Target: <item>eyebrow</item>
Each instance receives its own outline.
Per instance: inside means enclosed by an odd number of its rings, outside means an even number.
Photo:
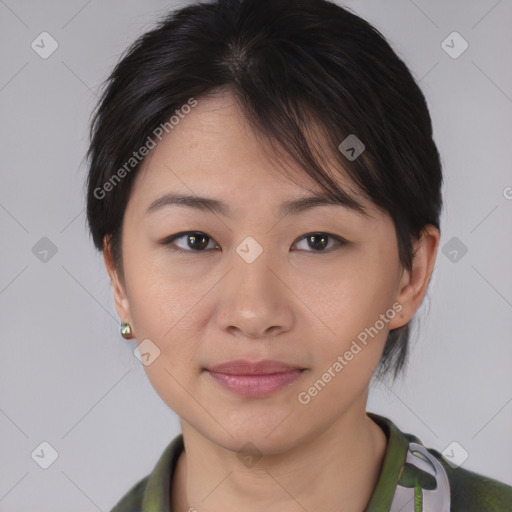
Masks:
[[[203,211],[209,211],[220,214],[231,219],[232,217],[229,206],[225,203],[213,198],[204,197],[193,195],[166,193],[152,202],[146,211],[146,215],[171,205],[183,206]],[[349,196],[356,205],[345,202],[332,200],[324,196],[311,196],[292,200],[282,203],[280,209],[280,215],[285,216],[291,214],[296,215],[304,212],[316,207],[325,206],[340,206],[352,211],[364,217],[372,217],[365,210],[363,206],[354,199]]]

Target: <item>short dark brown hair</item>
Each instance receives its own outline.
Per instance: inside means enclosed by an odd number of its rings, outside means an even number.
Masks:
[[[115,176],[145,143],[157,127],[168,121],[170,116],[193,98],[198,99],[226,87],[233,91],[255,131],[287,152],[334,200],[360,210],[361,205],[341,189],[321,165],[322,155],[312,147],[306,133],[314,120],[325,132],[324,151],[333,155],[366,197],[392,217],[396,229],[400,261],[404,269],[412,269],[413,243],[429,223],[440,230],[442,172],[440,159],[433,137],[431,120],[425,98],[408,68],[377,29],[347,9],[326,0],[217,0],[212,2],[195,3],[170,13],[153,29],[139,37],[125,53],[107,80],[91,123],[91,140],[88,152],[87,219],[95,248],[102,250],[107,239],[116,265],[122,274],[122,223],[132,184],[140,164],[114,182]],[[389,332],[377,373],[379,379],[393,369],[394,380],[405,366],[409,336],[409,323]],[[349,135],[355,135],[365,146],[359,158],[350,159],[338,147]],[[113,184],[107,193],[98,193],[107,182]]]

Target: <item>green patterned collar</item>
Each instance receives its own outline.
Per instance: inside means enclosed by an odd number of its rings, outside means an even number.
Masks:
[[[382,428],[385,433],[388,440],[387,446],[381,471],[375,488],[365,512],[390,512],[394,495],[407,454],[409,441],[399,429],[387,418],[367,411],[367,415]],[[419,443],[419,439],[415,440]]]

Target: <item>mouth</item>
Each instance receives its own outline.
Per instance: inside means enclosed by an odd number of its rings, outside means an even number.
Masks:
[[[225,389],[242,396],[255,398],[267,396],[275,392],[296,382],[306,370],[306,368],[298,368],[283,362],[271,361],[252,362],[239,360],[214,366],[210,369],[206,368],[207,373],[219,384]]]
[[[245,375],[249,376],[254,375],[266,375],[284,373],[297,370],[305,370],[305,368],[290,364],[280,361],[272,360],[252,361],[240,359],[240,360],[231,361],[206,368],[207,371],[232,375]]]

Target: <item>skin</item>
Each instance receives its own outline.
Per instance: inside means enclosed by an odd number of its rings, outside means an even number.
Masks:
[[[383,432],[366,414],[369,382],[381,356],[389,329],[406,325],[422,302],[434,266],[439,240],[439,230],[429,225],[417,243],[412,272],[401,269],[394,225],[390,216],[359,196],[372,218],[365,218],[342,206],[320,206],[299,214],[280,217],[277,210],[283,201],[322,194],[322,189],[289,159],[288,174],[284,175],[277,156],[256,137],[229,91],[199,100],[198,105],[150,152],[137,175],[125,213],[123,225],[123,276],[114,267],[106,238],[104,248],[105,263],[111,280],[117,312],[122,320],[129,322],[139,343],[148,338],[160,349],[160,356],[144,368],[151,383],[164,402],[180,416],[186,452],[179,458],[172,484],[172,511],[187,511],[190,506],[202,511],[363,511],[375,489],[388,441]],[[264,398],[244,398],[221,387],[203,368],[238,358],[254,360],[275,359],[306,368],[298,380]],[[306,406],[296,396],[310,387],[348,349],[358,333],[370,326],[397,301],[403,308]],[[193,194],[216,198],[228,204],[233,217],[171,205],[146,215],[149,204],[166,192]],[[199,231],[209,236],[207,249],[200,253],[184,236],[173,243],[189,253],[178,253],[158,242],[181,231]],[[248,264],[235,250],[248,235],[254,238],[264,250],[256,260]],[[303,236],[313,232],[329,233],[347,240],[346,246],[329,237],[328,248],[317,250]],[[250,467],[237,455],[249,441],[262,457]],[[355,195],[356,189],[338,165],[338,181]]]

